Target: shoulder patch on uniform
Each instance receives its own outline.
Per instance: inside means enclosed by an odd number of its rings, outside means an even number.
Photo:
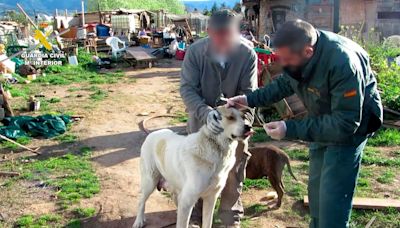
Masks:
[[[357,90],[356,89],[352,89],[352,90],[347,91],[344,93],[344,97],[347,98],[353,97],[357,95]]]

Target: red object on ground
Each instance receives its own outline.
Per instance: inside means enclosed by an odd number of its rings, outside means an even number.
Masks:
[[[183,50],[179,50],[179,48],[176,52],[175,58],[178,60],[183,60],[185,56],[185,53],[187,53]]]

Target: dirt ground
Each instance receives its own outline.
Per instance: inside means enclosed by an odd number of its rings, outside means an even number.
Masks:
[[[152,69],[137,70],[127,71],[125,79],[119,83],[99,86],[109,92],[109,97],[96,105],[89,104],[80,98],[88,95],[83,91],[71,92],[67,89],[74,86],[54,86],[43,92],[47,96],[56,96],[66,100],[58,108],[64,110],[72,109],[77,114],[85,116],[79,123],[73,125],[71,131],[78,136],[79,140],[71,144],[60,144],[51,140],[34,140],[30,147],[41,146],[41,152],[52,156],[58,154],[66,153],[70,150],[84,146],[90,146],[94,151],[92,160],[101,184],[101,192],[92,198],[80,201],[81,206],[97,208],[97,215],[82,222],[83,227],[98,228],[130,228],[134,221],[139,193],[140,176],[139,171],[139,163],[140,147],[146,135],[139,127],[140,122],[149,116],[159,114],[184,112],[184,106],[179,94],[179,84],[180,62],[172,60],[165,60]],[[299,221],[305,214],[305,209],[300,202],[284,196],[285,207],[279,210],[258,212],[252,214],[250,219],[246,223],[254,227],[298,227],[305,226],[305,221]],[[147,202],[146,213],[149,228],[173,227],[176,219],[176,209],[172,201],[162,193],[155,191]],[[28,213],[35,214],[51,213],[57,210],[55,203],[45,200],[36,194],[24,193],[25,199],[20,199],[19,203],[9,203],[10,207],[15,207],[15,215]],[[266,190],[252,189],[243,193],[244,206],[249,207],[257,203],[266,204],[263,198],[268,194]],[[185,130],[182,124],[171,126],[169,119],[153,120],[149,125],[154,128],[172,127],[176,130]],[[302,147],[294,143],[282,143],[278,146]],[[8,196],[7,198],[16,198],[22,192],[16,192],[14,196]],[[20,200],[24,201],[24,208],[20,209]],[[292,208],[296,208],[297,214],[289,212]],[[13,216],[12,212],[9,216]]]

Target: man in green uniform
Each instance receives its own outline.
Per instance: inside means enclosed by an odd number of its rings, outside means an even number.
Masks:
[[[297,139],[311,142],[310,147],[310,159],[308,193],[310,204],[311,221],[310,227],[330,228],[339,227],[348,227],[354,192],[359,171],[362,153],[368,138],[381,126],[383,117],[381,100],[378,92],[376,79],[371,69],[370,62],[368,55],[358,44],[346,38],[330,32],[316,30],[312,25],[300,20],[285,23],[275,35],[274,44],[277,53],[284,68],[284,73],[270,84],[263,88],[250,93],[232,98],[228,101],[228,105],[240,107],[237,103],[254,107],[260,107],[269,105],[295,93],[303,102],[308,112],[308,116],[301,120],[291,120],[271,122],[264,125],[267,134],[276,139]]]

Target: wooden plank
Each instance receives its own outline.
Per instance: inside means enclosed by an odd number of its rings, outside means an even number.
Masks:
[[[2,171],[0,171],[0,177],[13,177],[20,176],[20,173],[16,172]]]
[[[140,47],[130,47],[126,49],[126,51],[128,54],[129,55],[138,61],[155,60],[156,58],[156,57],[147,52],[144,48]],[[129,56],[128,57],[129,59]]]
[[[400,209],[400,200],[393,199],[389,199],[369,198],[360,198],[356,197],[354,198],[353,199],[353,208],[360,209],[384,209],[389,207],[393,208]],[[304,205],[308,207],[309,203],[308,196],[304,196]]]

